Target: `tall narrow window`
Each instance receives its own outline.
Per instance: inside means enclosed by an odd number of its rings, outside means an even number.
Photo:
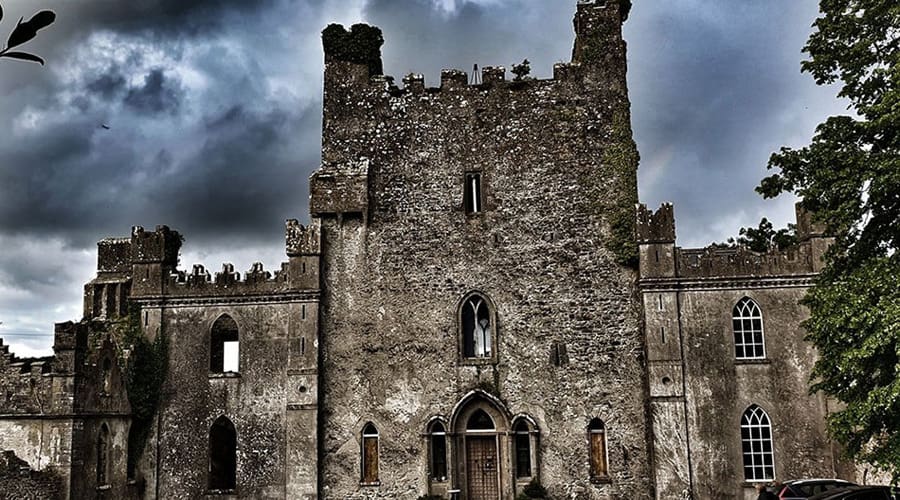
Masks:
[[[362,482],[366,484],[377,484],[379,480],[378,469],[378,462],[379,458],[378,449],[378,443],[379,435],[377,429],[372,423],[367,423],[363,429],[362,434]]]
[[[429,431],[430,445],[430,471],[432,480],[437,481],[447,481],[447,448],[445,427],[441,422],[437,421],[432,424]]]
[[[492,316],[490,308],[485,298],[476,294],[465,300],[462,306],[461,319],[463,342],[463,354],[465,358],[488,358],[492,356]]]
[[[464,201],[466,213],[471,214],[479,213],[483,210],[482,203],[482,195],[481,174],[476,172],[465,173],[465,184]]]
[[[239,334],[237,325],[233,318],[226,314],[218,318],[212,326],[210,338],[210,372],[214,373],[239,372]]]
[[[735,358],[740,359],[762,359],[766,357],[765,350],[763,327],[761,311],[757,303],[748,297],[744,297],[733,307],[733,328],[735,348]]]
[[[209,453],[208,484],[209,490],[234,490],[236,486],[236,467],[237,463],[236,448],[237,441],[235,428],[231,421],[225,416],[220,416],[211,426],[209,434]]]
[[[102,365],[102,394],[110,394],[111,388],[111,373],[112,363],[109,358],[104,358]]]
[[[531,443],[531,430],[528,424],[524,419],[520,419],[514,426],[515,444],[515,461],[516,479],[532,477],[531,452],[532,448]]]
[[[100,428],[97,441],[97,453],[96,468],[97,486],[103,486],[108,484],[109,460],[109,429],[106,423],[103,423]]]
[[[774,461],[773,444],[770,420],[765,411],[757,405],[751,405],[743,414],[741,424],[741,432],[744,478],[748,481],[768,481],[774,478]]]
[[[608,478],[607,452],[606,431],[604,422],[598,418],[594,418],[589,425],[590,455],[591,478]]]

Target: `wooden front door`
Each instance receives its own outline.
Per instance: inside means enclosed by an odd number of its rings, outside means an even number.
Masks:
[[[477,437],[466,436],[466,458],[467,500],[497,500],[499,496],[499,482],[497,444],[495,436],[481,436]]]

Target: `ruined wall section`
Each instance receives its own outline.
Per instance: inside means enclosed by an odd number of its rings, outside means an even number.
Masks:
[[[226,263],[221,272],[211,274],[201,265],[194,265],[190,273],[177,269],[181,236],[163,225],[150,232],[136,226],[130,240],[132,264],[131,303],[135,305],[143,335],[152,340],[163,334],[168,344],[168,366],[157,422],[138,468],[147,484],[143,498],[195,498],[225,494],[232,498],[317,498],[318,318],[320,233],[317,223],[306,226],[289,220],[286,227],[286,252],[289,258],[274,275],[256,263],[243,275]],[[210,428],[217,418],[225,416],[233,425],[237,436],[236,490],[229,491],[210,490],[209,472]],[[210,368],[212,324],[227,314],[238,327],[238,370],[221,373]]]
[[[625,65],[618,10],[601,3],[585,3],[578,8],[582,16],[592,16],[608,30],[579,35],[605,37],[603,57],[556,66],[554,80],[505,81],[502,69],[485,68],[484,85],[468,86],[465,72],[443,71],[440,88],[426,88],[420,76],[407,77],[404,89],[393,88],[385,78],[370,78],[366,66],[326,59],[323,168],[311,178],[311,213],[322,221],[324,265],[323,270],[323,495],[336,498],[415,497],[428,491],[426,441],[421,435],[431,417],[450,418],[455,404],[472,388],[484,388],[504,402],[512,413],[533,415],[541,431],[540,477],[556,497],[611,498],[649,492],[642,343],[633,270],[618,264],[619,257],[612,249],[614,215],[625,206],[629,239],[633,242],[636,154],[621,162],[608,153],[633,149],[624,77]],[[499,362],[475,364],[460,360],[458,309],[461,299],[472,290],[484,293],[496,305]],[[605,420],[609,430],[609,483],[590,482],[587,425],[593,416]],[[380,431],[380,486],[360,486],[360,431],[370,420]],[[465,213],[462,188],[467,171],[482,175],[484,210],[478,214]],[[570,363],[559,367],[551,365],[552,344],[565,343]]]
[[[62,498],[121,497],[126,490],[125,464],[130,417],[130,411],[115,345],[96,331],[103,324],[86,322],[74,323],[58,323],[55,328],[54,356],[37,360],[13,358],[4,347],[0,356],[0,391],[4,396],[0,403],[0,449],[13,451],[37,471],[49,471],[59,482],[57,489]],[[108,427],[112,443],[109,456],[110,472],[107,484],[97,485],[97,433],[103,424]],[[95,344],[88,340],[93,336],[99,339]]]
[[[675,246],[674,211],[667,203],[654,213],[639,205],[638,210],[641,279],[649,369],[648,374],[654,418],[653,423],[655,472],[659,498],[676,497],[683,489],[692,489],[695,498],[756,498],[752,483],[744,482],[740,424],[744,411],[754,403],[767,412],[773,428],[775,478],[818,477],[840,477],[855,479],[826,433],[827,402],[819,395],[809,396],[808,382],[817,354],[800,325],[809,315],[800,302],[820,266],[828,241],[820,232],[802,229],[799,244],[784,250],[760,254],[739,248],[682,249]],[[745,296],[755,301],[761,308],[766,357],[759,359],[737,359],[732,319],[734,306]]]

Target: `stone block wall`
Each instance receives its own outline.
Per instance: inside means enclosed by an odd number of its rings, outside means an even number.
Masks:
[[[614,249],[619,213],[627,213],[627,239],[633,244],[636,156],[631,138],[620,13],[610,1],[579,5],[578,36],[592,42],[582,59],[558,67],[554,80],[505,81],[497,70],[479,86],[470,86],[462,72],[444,72],[440,88],[428,89],[419,77],[407,77],[405,89],[392,87],[385,78],[369,78],[366,66],[327,59],[322,169],[313,176],[311,211],[321,222],[323,246],[322,351],[323,393],[323,496],[331,498],[406,498],[465,486],[464,440],[458,428],[449,429],[451,470],[448,484],[436,488],[428,473],[427,424],[436,417],[449,422],[468,407],[460,402],[475,390],[487,401],[508,427],[515,416],[531,416],[539,431],[539,449],[533,472],[555,496],[585,498],[647,497],[651,496],[642,338],[634,270],[622,265]],[[493,303],[496,320],[496,360],[461,360],[460,303],[471,292],[480,292]],[[590,479],[588,423],[601,418],[607,427],[609,477]],[[362,485],[362,428],[371,422],[379,432],[379,482]],[[484,205],[478,214],[467,213],[463,202],[466,173],[480,174]],[[499,486],[504,500],[522,490],[503,450],[499,454]],[[555,346],[564,345],[569,362],[558,367],[551,362]],[[341,205],[325,202],[335,189],[342,189]],[[501,450],[510,443],[498,437]]]

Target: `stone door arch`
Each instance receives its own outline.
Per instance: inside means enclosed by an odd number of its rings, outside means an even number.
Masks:
[[[512,498],[511,465],[511,458],[509,450],[509,414],[499,400],[481,391],[476,391],[468,395],[458,403],[451,422],[455,437],[454,467],[456,471],[454,488],[460,492],[460,498],[466,500],[504,500]]]

